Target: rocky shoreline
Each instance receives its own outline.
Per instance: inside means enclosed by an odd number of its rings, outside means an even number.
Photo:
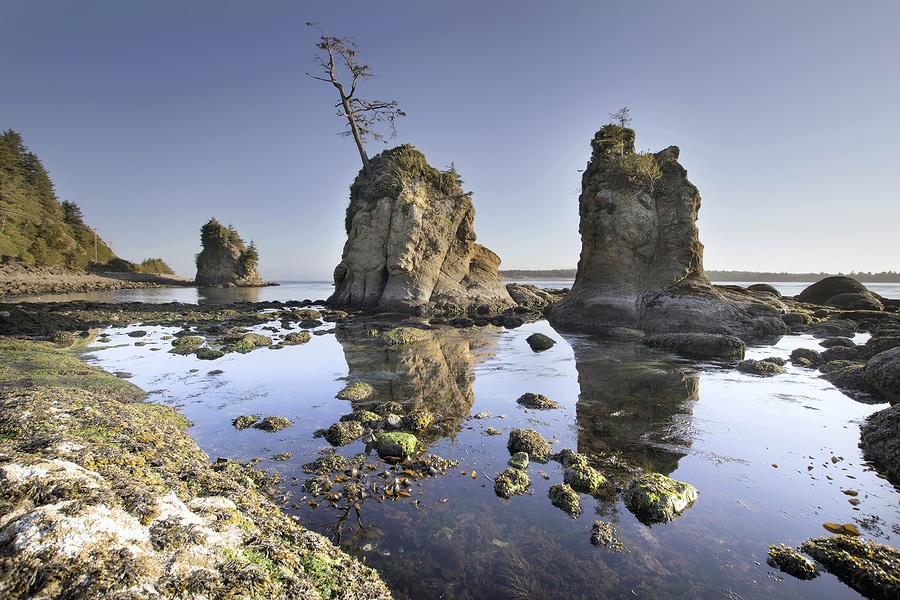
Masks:
[[[0,266],[0,298],[6,298],[22,296],[37,296],[45,294],[57,294],[126,289],[165,287],[194,286],[194,280],[173,275],[118,272],[88,273],[71,271],[58,267],[47,268],[5,264]]]
[[[0,596],[11,600],[30,598],[325,598],[390,598],[390,591],[375,572],[335,547],[329,540],[298,525],[267,498],[265,491],[277,478],[226,458],[211,462],[184,430],[189,424],[175,409],[142,401],[147,394],[130,383],[83,363],[78,357],[49,342],[4,338],[0,343],[0,438],[4,439],[0,463]]]

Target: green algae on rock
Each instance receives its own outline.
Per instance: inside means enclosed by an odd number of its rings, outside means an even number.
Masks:
[[[772,566],[798,579],[805,580],[810,580],[820,575],[814,563],[794,549],[788,548],[782,544],[774,545],[769,546],[767,563]]]
[[[900,550],[873,541],[846,535],[837,535],[830,537],[821,537],[804,541],[800,546],[800,550],[811,556],[844,583],[870,599],[900,599]]]
[[[673,520],[695,501],[698,496],[698,490],[689,484],[678,481],[657,473],[646,473],[630,483],[626,489],[625,496],[626,507],[643,523],[649,525],[669,522]]]
[[[349,384],[337,393],[336,398],[353,401],[359,401],[368,399],[374,392],[374,388],[370,383],[358,381]]]
[[[580,501],[580,495],[569,485],[565,483],[558,483],[551,486],[548,493],[552,505],[555,506],[574,518],[579,516],[584,511]]]
[[[510,453],[525,452],[536,461],[546,463],[552,453],[552,449],[549,444],[539,432],[533,430],[521,429],[515,429],[510,432],[507,447]]]
[[[509,499],[514,495],[526,493],[527,489],[530,484],[530,479],[525,471],[517,468],[507,468],[495,477],[494,482],[494,490],[496,495],[505,499]]]
[[[105,599],[132,596],[135,590],[153,590],[159,598],[191,597],[342,598],[387,598],[391,594],[375,572],[343,553],[323,536],[303,529],[260,492],[272,483],[266,474],[225,458],[213,464],[184,431],[187,421],[171,407],[141,402],[146,393],[129,383],[91,367],[48,344],[3,339],[0,348],[0,436],[5,442],[0,458],[0,573],[0,595],[11,600],[38,597],[67,597],[76,588],[79,597]]]
[[[379,457],[386,458],[390,457],[397,458],[409,457],[415,453],[418,441],[415,435],[403,432],[386,432],[378,435],[376,446]]]

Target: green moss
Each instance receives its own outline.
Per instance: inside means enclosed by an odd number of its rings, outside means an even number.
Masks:
[[[525,471],[517,468],[508,468],[496,476],[494,482],[494,490],[496,495],[504,499],[508,499],[515,495],[525,494],[530,483],[530,479]]]
[[[429,334],[424,330],[412,327],[397,327],[386,332],[381,335],[383,342],[388,346],[401,346],[410,345],[424,340],[428,338]]]
[[[377,450],[380,457],[385,458],[389,457],[398,458],[408,457],[415,453],[418,441],[415,435],[409,433],[399,432],[387,432],[379,435],[377,439]]]
[[[353,401],[360,401],[369,398],[374,392],[373,386],[369,383],[358,381],[348,385],[336,394],[336,398]]]

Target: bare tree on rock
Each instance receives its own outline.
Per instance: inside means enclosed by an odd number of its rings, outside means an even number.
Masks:
[[[341,38],[330,36],[316,23],[306,22],[307,26],[316,27],[321,33],[320,41],[316,46],[319,50],[314,52],[314,60],[324,71],[324,76],[307,73],[308,77],[331,84],[337,89],[341,101],[335,105],[338,116],[347,118],[349,128],[340,135],[352,136],[357,146],[363,166],[364,175],[369,180],[372,175],[371,165],[364,146],[364,140],[368,137],[377,140],[383,140],[385,136],[376,129],[379,124],[386,123],[388,128],[388,138],[396,136],[395,119],[406,114],[398,106],[397,101],[367,100],[356,97],[357,86],[361,79],[367,79],[375,76],[368,65],[362,64],[356,60],[357,47],[351,38]]]

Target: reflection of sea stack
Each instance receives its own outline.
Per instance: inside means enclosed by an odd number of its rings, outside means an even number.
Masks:
[[[704,271],[702,261],[703,250],[696,225],[700,203],[699,191],[687,178],[687,171],[678,163],[679,149],[673,146],[654,154],[634,152],[634,130],[607,124],[592,140],[593,153],[582,179],[582,192],[579,199],[582,249],[574,284],[568,296],[553,308],[549,319],[557,328],[604,333],[614,327],[624,326],[652,332],[700,332],[730,334],[745,338],[765,337],[787,333],[776,308],[750,295],[713,286]]]
[[[233,226],[225,227],[213,218],[201,228],[202,251],[196,257],[197,272],[195,278],[196,285],[203,287],[245,287],[266,285],[257,270],[258,254],[254,244],[247,247]]]
[[[500,259],[491,251],[475,242],[474,209],[470,196],[461,189],[459,177],[453,169],[442,172],[428,165],[423,154],[407,144],[379,154],[371,160],[373,175],[367,179],[361,172],[353,185],[345,222],[348,238],[344,247],[342,261],[334,271],[335,291],[327,303],[333,307],[380,312],[398,312],[412,314],[471,311],[499,312],[514,305],[498,270]]]

